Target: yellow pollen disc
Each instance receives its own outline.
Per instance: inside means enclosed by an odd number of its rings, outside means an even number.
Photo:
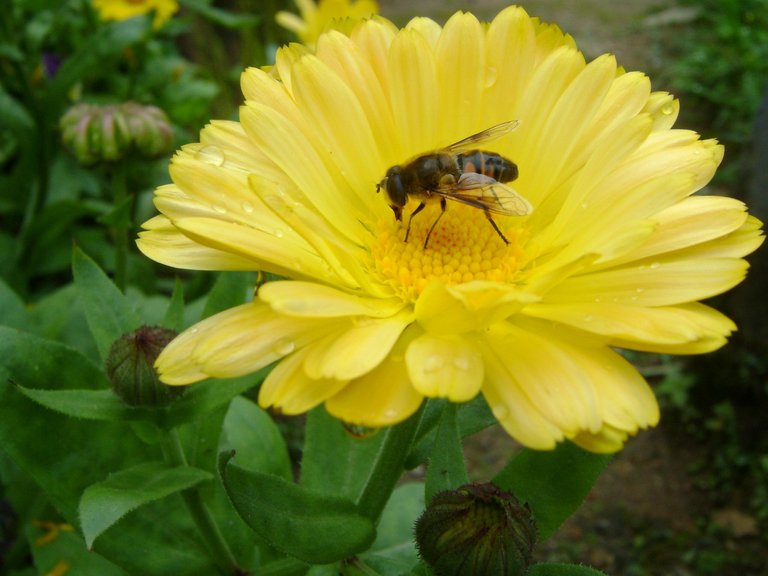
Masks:
[[[417,204],[409,203],[403,211],[403,222],[397,222],[393,216],[387,216],[380,224],[377,237],[372,247],[372,253],[378,273],[406,300],[415,300],[431,279],[436,278],[450,286],[477,280],[484,280],[513,283],[525,260],[523,246],[526,236],[525,229],[515,223],[513,219],[495,216],[494,220],[509,241],[508,246],[497,233],[481,210],[450,201],[447,209],[430,236],[428,246],[424,250],[424,242],[429,229],[440,214],[440,204],[430,205],[414,217],[407,244],[404,240],[409,216]]]

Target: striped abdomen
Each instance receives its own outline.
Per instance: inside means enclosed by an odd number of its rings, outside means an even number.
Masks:
[[[494,179],[498,182],[504,183],[514,181],[518,176],[518,169],[516,164],[500,155],[492,152],[477,150],[456,154],[456,161],[462,173],[479,173]]]

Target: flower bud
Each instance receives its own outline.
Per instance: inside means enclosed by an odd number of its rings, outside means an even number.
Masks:
[[[122,111],[128,123],[133,145],[139,154],[146,157],[156,157],[170,152],[173,148],[173,134],[170,122],[166,115],[160,108],[149,105],[143,105],[133,102],[127,102],[121,105]]]
[[[536,527],[529,508],[521,504],[513,495],[502,490],[490,483],[464,485],[457,489],[441,492],[435,495],[425,511],[416,522],[415,531],[417,545],[421,558],[432,567],[435,576],[457,576],[471,574],[491,576],[520,576],[525,574],[531,562],[533,548],[536,541]]]
[[[130,406],[163,407],[184,392],[185,388],[169,386],[161,382],[154,368],[154,362],[165,346],[177,335],[176,331],[158,327],[143,326],[124,335],[113,343],[106,361],[106,372],[115,393]]]
[[[157,107],[141,105],[135,102],[128,102],[116,105],[101,105],[82,103],[75,105],[61,117],[60,126],[64,143],[70,147],[80,162],[87,165],[105,161],[115,161],[120,159],[133,149],[144,157],[154,157],[171,151],[173,144],[173,135],[170,123],[165,113]]]

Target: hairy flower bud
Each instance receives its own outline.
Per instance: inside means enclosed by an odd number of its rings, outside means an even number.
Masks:
[[[435,576],[457,576],[471,574],[491,576],[520,576],[525,574],[531,562],[531,554],[536,541],[536,528],[529,509],[521,504],[514,496],[489,483],[464,485],[457,489],[441,492],[435,495],[425,511],[417,521],[415,528],[417,546],[422,559],[432,567]]]
[[[154,368],[154,363],[161,350],[178,334],[174,331],[158,327],[143,326],[124,335],[113,343],[106,361],[106,372],[116,394],[128,404],[132,406],[155,407],[162,407],[181,394],[186,388],[169,386],[161,382]]]
[[[173,145],[173,136],[169,120],[163,111],[154,106],[142,105],[135,102],[127,102],[116,105],[100,105],[85,103],[78,104],[69,109],[60,120],[63,142],[70,147],[80,162],[86,165],[119,160],[132,150],[145,157],[153,157],[169,152]]]

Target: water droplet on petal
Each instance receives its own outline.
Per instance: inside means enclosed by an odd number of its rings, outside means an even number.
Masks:
[[[223,206],[219,204],[213,204],[212,206],[213,210],[221,214],[225,214],[227,213],[227,209]]]
[[[283,238],[285,234],[283,230],[281,229],[275,229],[274,232],[274,236],[278,238]]]
[[[660,263],[658,262],[654,262],[650,264],[650,268],[652,269],[656,269],[660,267]]]
[[[343,427],[346,433],[354,438],[362,440],[373,436],[380,430],[377,428],[373,428],[344,422]]]
[[[500,404],[493,407],[492,410],[494,416],[498,421],[502,421],[509,416],[509,409],[505,406]]]
[[[254,209],[254,207],[251,203],[245,202],[243,203],[242,204],[242,208],[244,212],[249,214],[253,213]]]
[[[438,371],[442,368],[444,364],[444,360],[442,356],[437,355],[433,355],[428,357],[424,360],[423,367],[423,371],[426,373],[433,373]]]
[[[459,355],[461,356],[456,356],[453,360],[454,367],[461,371],[468,371],[471,365],[470,358],[464,355]]]
[[[496,83],[498,75],[497,69],[494,67],[487,67],[486,70],[485,87],[488,88],[492,87]]]
[[[660,112],[664,115],[668,116],[672,114],[675,110],[674,102],[669,102],[661,107]]]
[[[282,356],[289,354],[294,351],[295,347],[295,343],[292,341],[285,338],[281,338],[274,343],[272,348],[275,353]]]
[[[588,209],[589,207],[589,203],[587,202],[582,202],[581,204],[581,208],[584,209]]]
[[[593,317],[592,315],[586,315],[583,317],[583,321],[586,322],[592,322],[594,318]]]
[[[225,159],[224,154],[221,149],[216,146],[209,145],[199,149],[196,155],[198,160],[217,166],[222,166]]]

